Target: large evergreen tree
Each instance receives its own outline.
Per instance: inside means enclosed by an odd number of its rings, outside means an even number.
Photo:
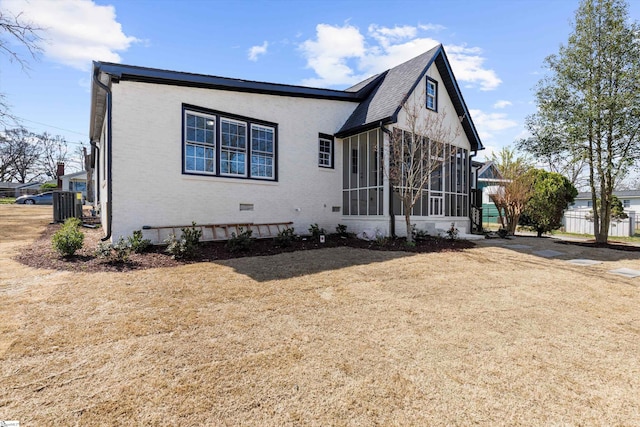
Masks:
[[[594,229],[597,242],[607,242],[611,216],[612,193],[615,186],[626,174],[629,168],[640,156],[640,34],[638,25],[629,21],[627,3],[622,0],[583,0],[576,13],[573,31],[566,45],[561,46],[558,54],[549,56],[546,61],[550,74],[540,82],[537,92],[538,113],[533,121],[543,127],[558,129],[554,134],[562,137],[556,140],[558,152],[567,152],[576,158],[586,159],[594,207],[598,198],[601,202],[599,208],[594,210]],[[534,141],[530,141],[528,149],[531,153],[548,148],[543,137],[538,147]]]

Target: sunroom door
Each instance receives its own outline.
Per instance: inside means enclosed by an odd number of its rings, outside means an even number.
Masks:
[[[429,208],[429,216],[444,216],[444,193],[443,195],[444,187],[444,162],[440,162],[431,173],[430,177]]]

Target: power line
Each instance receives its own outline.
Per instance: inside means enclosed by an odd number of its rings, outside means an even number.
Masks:
[[[64,131],[84,136],[86,137],[88,135],[85,133],[79,132],[63,128],[48,124],[31,120],[19,117],[15,118],[22,121],[32,122],[31,123],[37,124]]]

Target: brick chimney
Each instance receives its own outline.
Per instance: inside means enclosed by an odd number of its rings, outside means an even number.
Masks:
[[[56,171],[57,179],[57,187],[60,191],[62,188],[62,182],[61,178],[65,173],[65,166],[63,162],[58,162],[57,165],[57,173]]]

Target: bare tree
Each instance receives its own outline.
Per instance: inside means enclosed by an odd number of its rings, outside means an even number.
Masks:
[[[438,112],[433,112],[425,109],[424,96],[418,96],[406,101],[401,107],[405,117],[403,127],[396,127],[390,137],[390,154],[388,176],[402,203],[408,242],[413,242],[411,221],[410,217],[413,209],[429,182],[431,175],[447,161],[450,153],[456,151],[447,149],[460,134],[460,128],[455,120],[453,127],[447,119],[447,112],[445,108]]]
[[[4,135],[0,133],[0,182],[9,182],[13,180],[15,174],[14,169],[15,154],[12,146]]]
[[[38,138],[35,135],[24,128],[16,128],[18,129],[6,130],[4,136],[5,148],[9,154],[11,162],[8,166],[12,179],[16,180],[21,183],[25,183],[40,176],[38,168],[38,164],[41,152],[39,146],[33,142]]]
[[[41,51],[39,44],[41,38],[39,34],[41,28],[35,26],[32,22],[24,20],[22,14],[14,15],[7,11],[0,9],[0,52],[7,56],[10,62],[17,62],[24,70],[28,68],[28,63],[24,56],[14,49],[16,43],[25,48],[31,58],[35,59]],[[15,123],[16,119],[11,113],[5,96],[0,93],[0,124]]]
[[[59,135],[53,136],[45,132],[41,135],[34,135],[36,142],[40,148],[41,152],[39,162],[38,162],[42,173],[50,179],[58,179],[58,163],[65,163],[68,159],[68,148],[67,141]]]
[[[525,209],[526,205],[530,198],[533,190],[533,175],[528,173],[531,168],[526,158],[517,156],[515,150],[512,150],[508,147],[504,147],[498,154],[493,153],[491,159],[499,170],[504,180],[495,194],[489,195],[498,209],[499,217],[502,227],[507,230],[509,234],[514,234],[519,221],[520,216]]]

